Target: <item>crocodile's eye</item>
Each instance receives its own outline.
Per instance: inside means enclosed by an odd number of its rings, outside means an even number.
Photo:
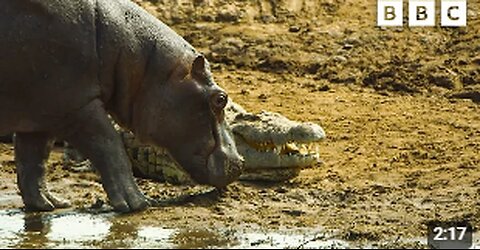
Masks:
[[[228,98],[227,94],[223,92],[219,92],[219,93],[214,94],[211,100],[211,104],[215,111],[219,112],[220,111],[224,109],[227,104],[228,100]]]

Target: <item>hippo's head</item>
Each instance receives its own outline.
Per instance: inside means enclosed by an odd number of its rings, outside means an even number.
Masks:
[[[168,80],[161,84],[150,84],[143,89],[140,97],[142,100],[135,103],[133,131],[142,141],[167,148],[170,153],[174,158],[191,176],[197,183],[212,185],[216,187],[223,187],[236,180],[239,176],[243,167],[243,159],[238,153],[233,138],[226,124],[224,117],[224,109],[228,101],[228,95],[213,81],[207,62],[203,56],[197,56],[189,67],[179,66],[168,76]]]

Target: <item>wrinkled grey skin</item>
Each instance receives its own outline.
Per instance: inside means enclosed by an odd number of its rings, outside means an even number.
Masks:
[[[223,112],[227,99],[225,92],[214,83],[207,62],[184,40],[164,24],[130,1],[126,0],[77,0],[73,1],[53,0],[17,0],[0,2],[0,134],[15,133],[15,157],[17,168],[18,184],[26,209],[46,211],[68,206],[68,202],[56,198],[46,192],[43,179],[44,171],[43,163],[48,157],[52,139],[65,140],[90,160],[99,172],[110,202],[116,211],[125,212],[140,210],[148,206],[148,202],[134,181],[129,160],[121,139],[108,117],[108,113],[122,126],[132,131],[142,142],[167,148],[178,163],[198,182],[222,187],[237,179],[241,171],[242,161],[236,150],[234,142],[226,130]]]

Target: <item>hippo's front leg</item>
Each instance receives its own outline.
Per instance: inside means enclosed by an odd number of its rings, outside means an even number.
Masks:
[[[17,181],[26,210],[33,211],[49,211],[55,208],[64,208],[70,206],[69,202],[56,198],[45,190],[44,181],[44,161],[47,159],[50,152],[51,146],[48,135],[44,133],[16,133],[15,138],[15,159],[17,171]]]
[[[115,130],[101,102],[96,99],[74,115],[73,120],[74,127],[72,132],[70,127],[64,139],[76,148],[80,153],[91,161],[93,165],[99,172],[101,176],[103,186],[114,209],[119,212],[128,212],[145,209],[148,205],[146,198],[140,191],[134,180],[130,162],[124,147],[120,136]]]

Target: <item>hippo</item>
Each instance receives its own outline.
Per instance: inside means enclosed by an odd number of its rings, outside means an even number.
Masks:
[[[70,206],[69,202],[47,192],[44,183],[44,163],[48,158],[53,140],[63,140],[72,145],[91,161],[100,174],[103,187],[114,210],[123,213],[144,210],[149,204],[149,198],[143,195],[133,177],[131,165],[120,136],[112,125],[111,118],[122,127],[131,131],[144,143],[165,147],[175,159],[196,182],[221,188],[236,180],[241,172],[244,163],[225,124],[224,109],[228,101],[227,93],[215,83],[207,60],[186,41],[166,25],[134,3],[128,0],[17,0],[1,2],[0,10],[0,134],[15,133],[14,148],[18,185],[25,208],[32,211],[49,211]]]

